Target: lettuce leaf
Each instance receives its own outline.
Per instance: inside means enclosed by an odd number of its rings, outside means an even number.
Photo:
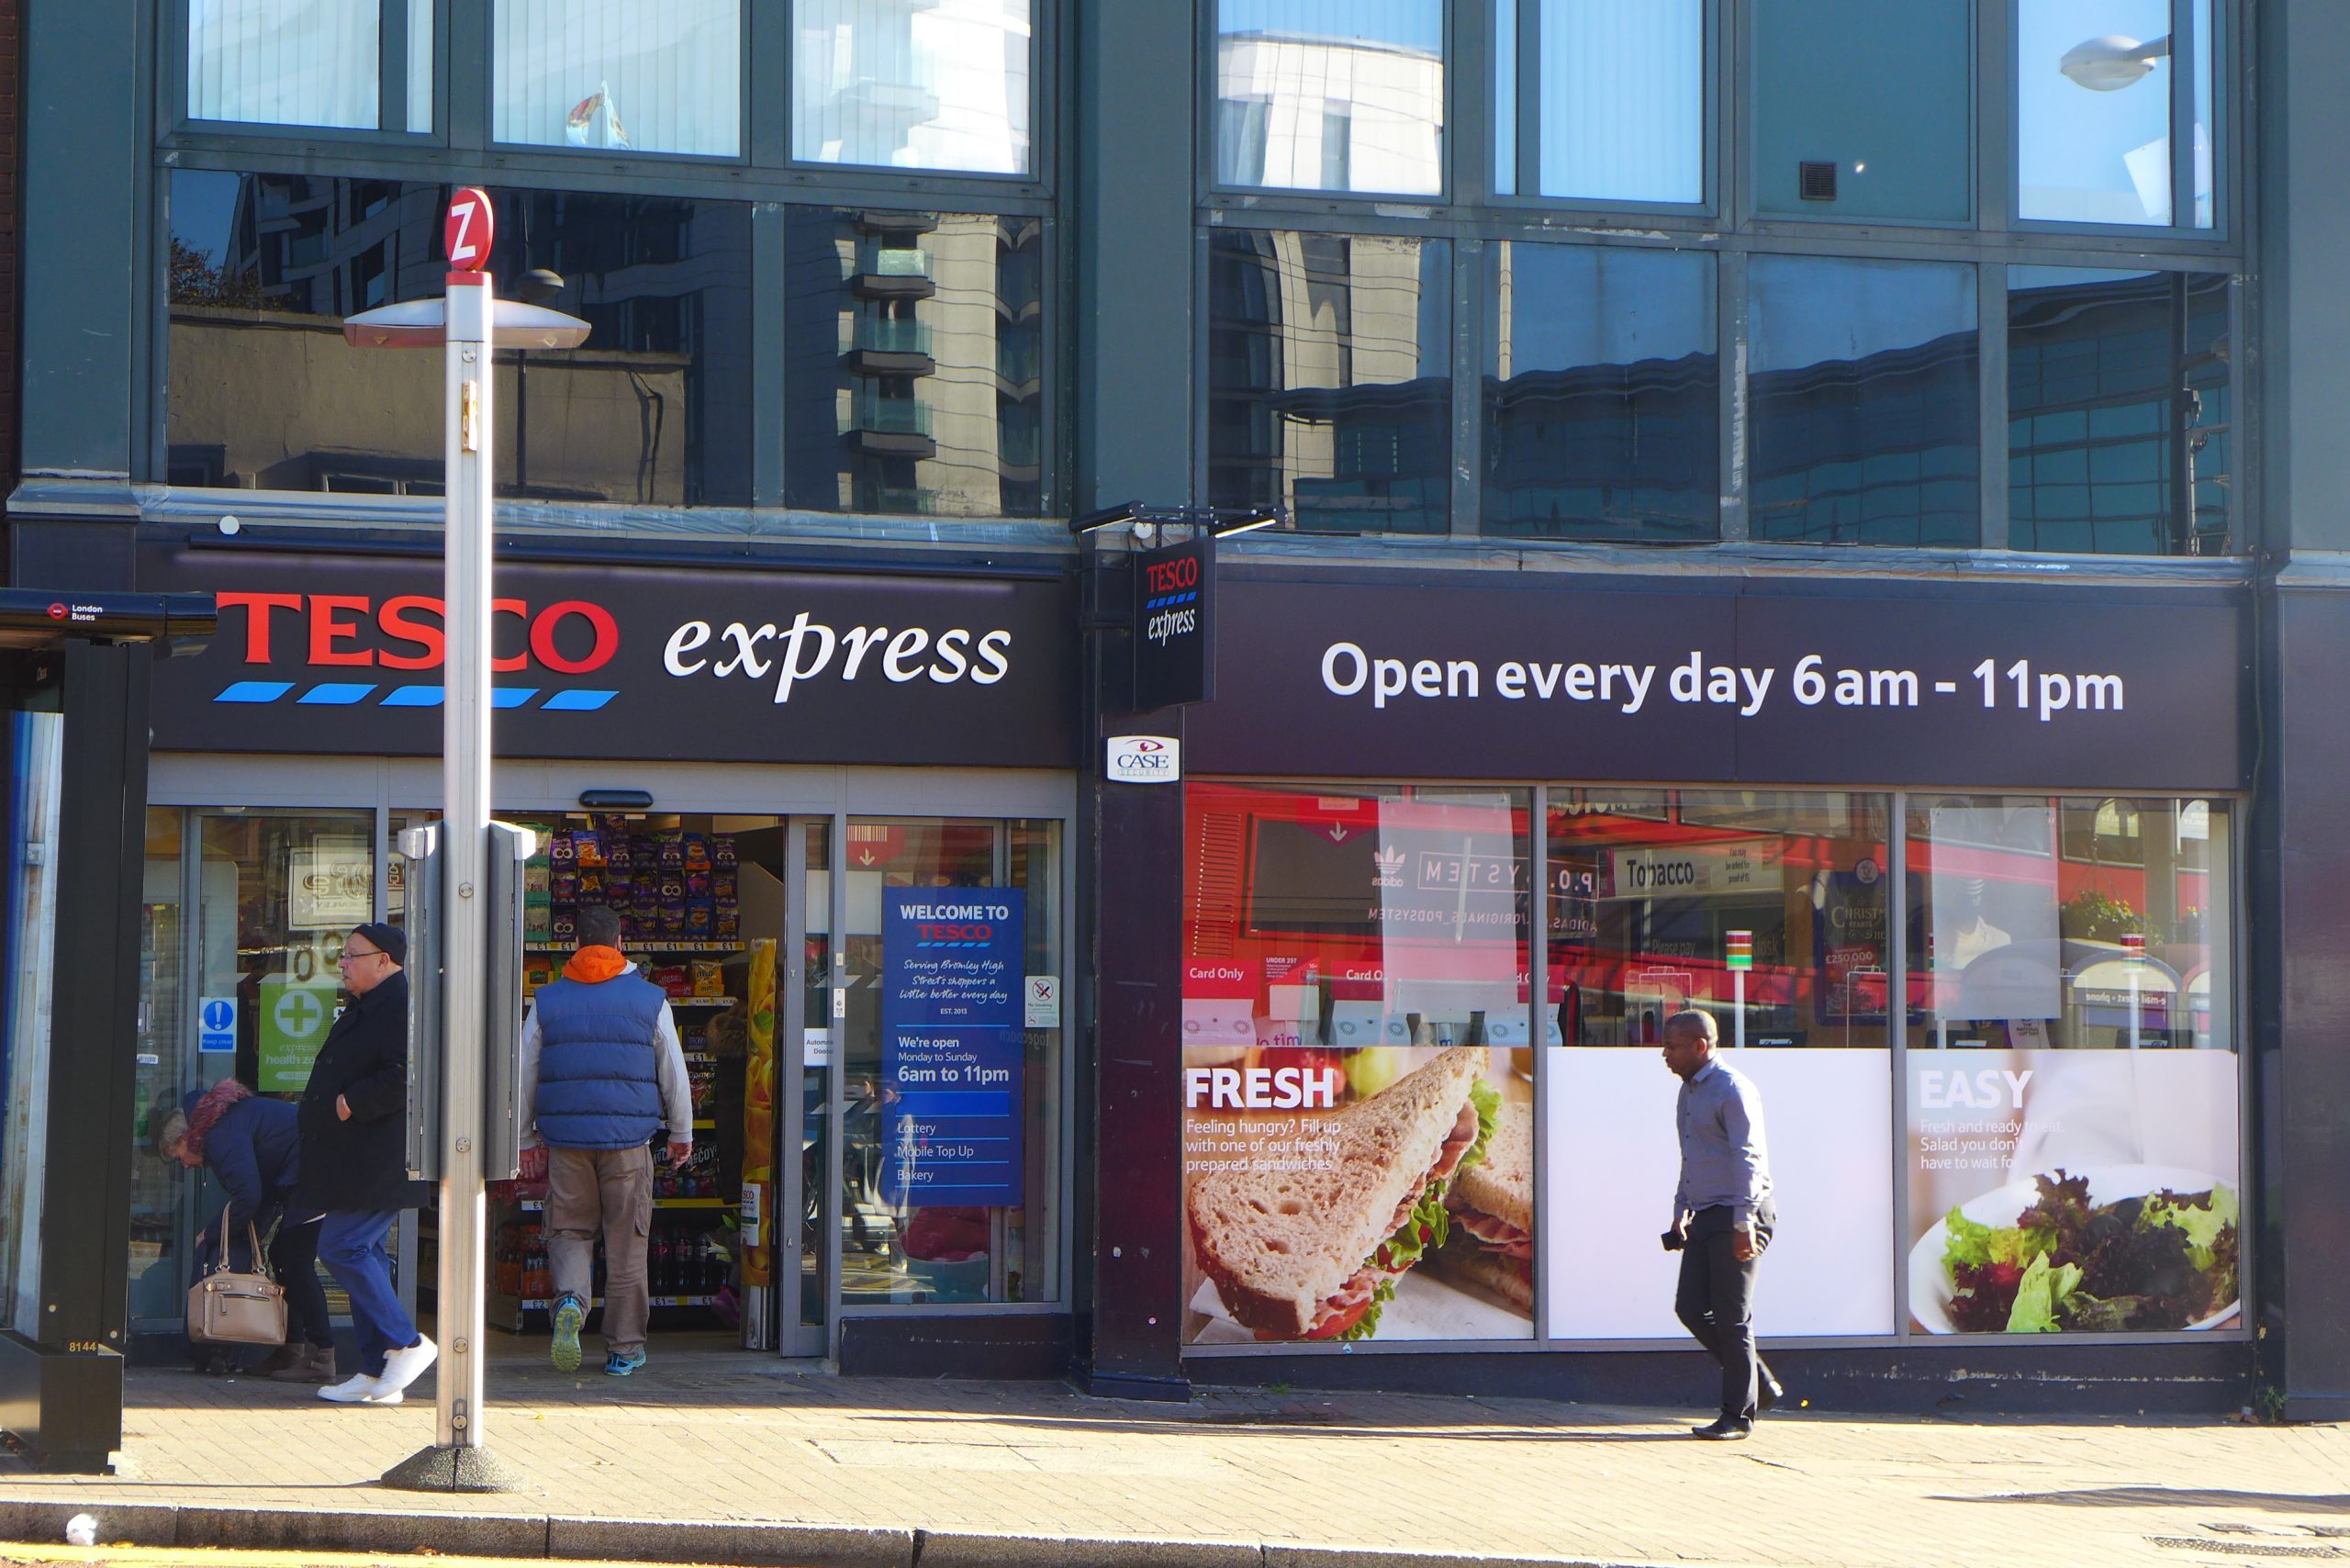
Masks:
[[[1368,1338],[1374,1335],[1384,1307],[1394,1296],[1395,1282],[1392,1277],[1380,1280],[1376,1285],[1371,1303],[1363,1315],[1355,1324],[1335,1337],[1338,1341],[1351,1341]]]
[[[2084,1272],[2079,1266],[2070,1263],[2052,1268],[2046,1252],[2035,1256],[2022,1276],[2007,1327],[2009,1332],[2056,1332],[2061,1327],[2057,1319],[2059,1308],[2077,1289]]]
[[[1428,1247],[1441,1246],[1449,1235],[1449,1222],[1444,1201],[1449,1183],[1433,1181],[1425,1188],[1406,1221],[1382,1248],[1378,1256],[1379,1267],[1398,1272],[1416,1263]]]
[[[2224,1230],[2240,1223],[2240,1208],[2234,1193],[2223,1184],[2215,1183],[2210,1191],[2209,1208],[2181,1201],[2181,1194],[2166,1191],[2148,1196],[2143,1204],[2137,1223],[2142,1229],[2166,1224],[2186,1232],[2189,1245],[2189,1255],[2196,1267],[2206,1273],[2212,1271],[2216,1260],[2214,1250]]]
[[[2053,1231],[2028,1230],[2019,1226],[1991,1227],[1970,1220],[1955,1205],[1945,1218],[1947,1238],[1944,1256],[1945,1270],[1953,1271],[1960,1265],[1979,1267],[1995,1264],[2025,1265],[2053,1249],[2055,1238]]]

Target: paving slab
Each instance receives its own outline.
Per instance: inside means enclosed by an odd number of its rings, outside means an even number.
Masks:
[[[50,1477],[0,1459],[0,1538],[57,1541],[73,1513],[92,1512],[106,1541],[683,1562],[849,1568],[1494,1568],[1498,1563],[1889,1568],[1996,1558],[2002,1568],[2076,1568],[2082,1563],[2350,1559],[2350,1428],[2260,1426],[2201,1417],[2032,1419],[1923,1411],[1906,1417],[1796,1414],[1760,1423],[1752,1441],[1716,1446],[1687,1438],[1703,1386],[1685,1407],[1255,1389],[1203,1390],[1187,1404],[1091,1398],[1066,1385],[806,1376],[738,1351],[665,1355],[626,1383],[532,1363],[495,1365],[483,1414],[485,1439],[518,1483],[509,1493],[466,1495],[392,1492],[376,1478],[432,1439],[430,1378],[399,1407],[331,1406],[306,1387],[148,1369],[129,1372],[123,1475]]]

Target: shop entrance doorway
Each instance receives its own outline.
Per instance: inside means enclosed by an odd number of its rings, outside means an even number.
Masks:
[[[785,992],[777,1080],[784,1157],[777,1165],[772,1312],[778,1350],[796,1357],[836,1354],[842,1316],[1034,1302],[1054,1288],[1052,1087],[1058,1075],[1058,823],[852,815],[791,819],[789,885],[800,892],[789,912],[798,981]],[[924,1013],[945,990],[1005,987],[997,1011]],[[1047,982],[1048,1006],[1023,994],[1038,980]]]

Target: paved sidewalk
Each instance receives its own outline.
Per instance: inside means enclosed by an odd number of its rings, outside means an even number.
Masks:
[[[72,1512],[95,1513],[104,1540],[741,1562],[1111,1565],[1144,1562],[1159,1568],[1369,1568],[1397,1554],[1550,1562],[1898,1566],[1966,1561],[2015,1568],[2350,1556],[2350,1428],[2265,1428],[2204,1419],[2076,1420],[1785,1416],[1741,1446],[1696,1443],[1684,1433],[1705,1412],[1432,1396],[1204,1392],[1184,1406],[1090,1399],[1060,1384],[845,1380],[798,1374],[737,1352],[688,1352],[626,1382],[512,1364],[497,1367],[490,1389],[490,1447],[520,1477],[520,1490],[485,1497],[389,1492],[374,1478],[432,1439],[429,1377],[398,1409],[329,1406],[303,1387],[151,1370],[131,1373],[125,1477],[42,1477],[0,1459],[0,1538],[58,1540]]]

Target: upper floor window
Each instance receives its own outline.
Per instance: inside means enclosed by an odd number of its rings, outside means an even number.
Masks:
[[[1299,530],[1357,533],[1443,533],[1449,526],[1452,245],[1443,240],[1226,230],[1212,236],[1210,261],[1208,485],[1211,505],[1241,508],[1284,507]]]
[[[418,495],[442,491],[443,375],[438,354],[355,353],[342,342],[341,319],[366,308],[437,293],[447,267],[440,246],[447,188],[437,184],[185,171],[171,175],[167,415],[169,482],[176,486]],[[752,444],[750,205],[660,196],[495,190],[498,233],[491,267],[508,294],[587,318],[594,329],[585,348],[498,353],[495,392],[497,492],[503,499],[666,507],[750,504]]]
[[[1752,17],[1752,162],[1755,208],[1762,215],[1845,220],[1886,218],[1964,224],[1973,215],[1973,6],[1966,0],[1755,0]]]
[[[494,139],[499,142],[725,157],[738,156],[742,149],[742,0],[494,0]]]
[[[1000,174],[1032,174],[1031,110],[1035,47],[1033,0],[941,0],[910,6],[901,0],[796,0],[793,6],[792,156],[796,161]]]
[[[1796,543],[1971,547],[1980,539],[1978,349],[1975,268],[1962,264],[1766,255],[1751,262],[1749,420],[1751,447],[1751,537]]]
[[[432,127],[433,0],[188,0],[185,112],[191,119],[375,130],[427,131]],[[393,64],[393,95],[386,95],[386,62]],[[388,119],[384,111],[387,101],[397,109]]]
[[[2205,230],[2214,226],[2214,24],[2212,0],[2020,0],[2014,12],[2019,217],[2025,219]]]
[[[1216,51],[1215,174],[1221,185],[1411,195],[1441,193],[1445,89],[1442,0],[1218,0]]]
[[[1496,58],[1503,74],[1496,130],[1504,144],[1495,173],[1500,194],[1641,205],[1702,203],[1706,198],[1708,35],[1705,0],[1498,0]],[[1531,66],[1534,91],[1525,90],[1526,66]]]

